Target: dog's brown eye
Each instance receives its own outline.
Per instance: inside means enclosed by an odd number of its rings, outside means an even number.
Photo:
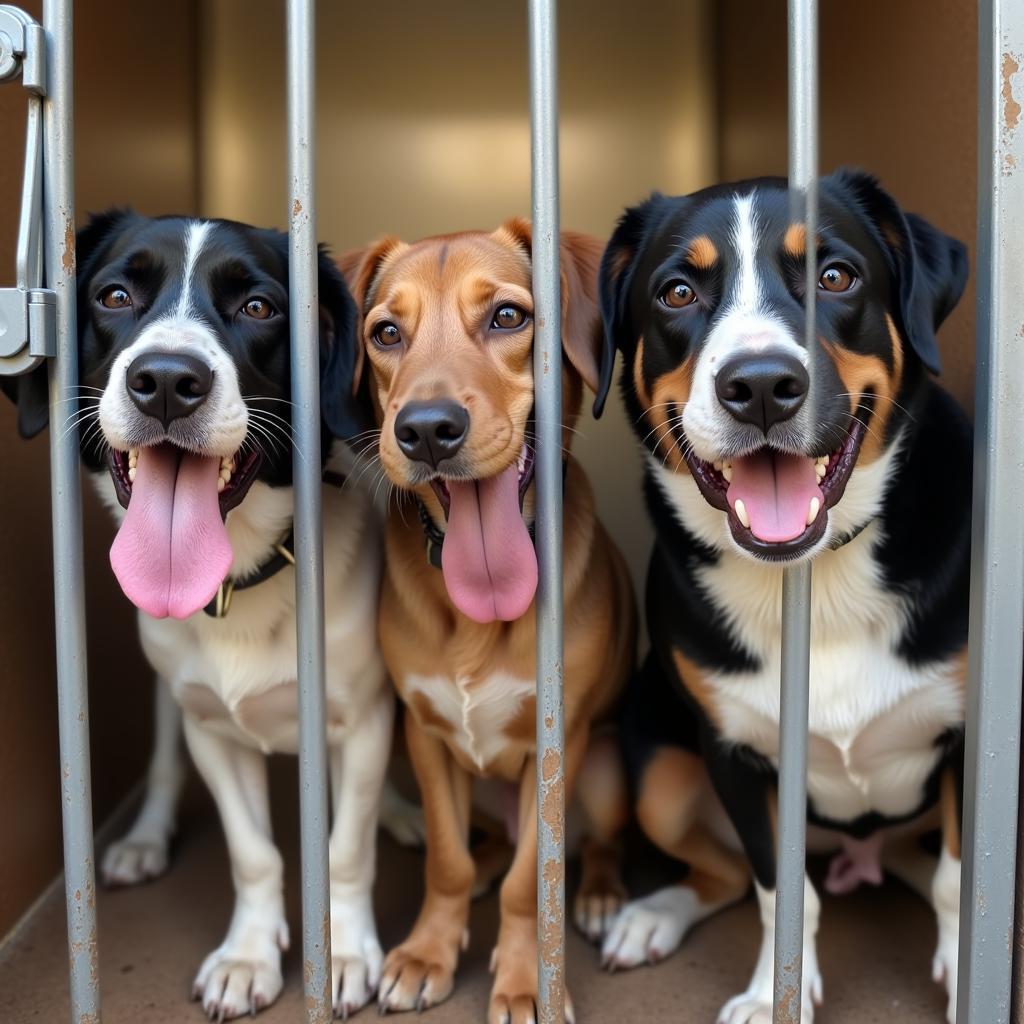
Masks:
[[[833,293],[848,292],[855,282],[855,278],[852,272],[846,267],[840,264],[832,264],[823,270],[819,279],[819,287],[826,291]]]
[[[127,290],[120,286],[112,286],[104,291],[99,298],[100,303],[105,307],[111,309],[119,309],[132,306],[132,300]]]
[[[507,305],[499,308],[496,312],[491,324],[492,329],[501,329],[508,330],[518,328],[526,321],[527,316],[525,312],[517,306],[511,305]]]
[[[242,308],[242,312],[248,317],[259,320],[265,320],[273,316],[275,311],[268,301],[260,297],[255,297],[248,300]]]
[[[385,322],[378,326],[374,332],[373,337],[377,344],[383,347],[389,347],[395,345],[401,341],[401,333],[397,326],[389,322]]]
[[[674,281],[662,292],[661,301],[667,306],[674,309],[680,309],[692,304],[696,301],[696,295],[692,288],[683,281]]]

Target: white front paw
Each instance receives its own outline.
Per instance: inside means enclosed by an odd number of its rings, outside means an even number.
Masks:
[[[683,886],[672,886],[627,904],[618,915],[602,946],[602,965],[609,970],[656,963],[674,952],[694,919],[697,901],[694,892]]]
[[[129,835],[111,844],[105,852],[101,868],[101,874],[104,884],[110,887],[132,886],[154,879],[166,871],[169,861],[169,843],[166,835],[136,836]]]
[[[762,972],[756,972],[750,988],[745,992],[730,999],[721,1010],[718,1019],[718,1024],[773,1024],[773,982],[770,975],[766,978],[757,976]],[[801,1024],[813,1024],[815,1007],[821,1005],[823,997],[823,983],[814,956],[808,957],[808,952],[805,948],[802,983]]]
[[[944,983],[948,994],[947,1017],[948,1024],[955,1024],[957,1004],[958,956],[958,938],[955,932],[951,934],[941,931],[932,966],[932,978],[937,983]]]
[[[247,1014],[254,1014],[272,1004],[280,994],[283,984],[280,952],[288,946],[287,924],[281,921],[268,927],[255,922],[233,925],[226,940],[205,959],[196,977],[193,988],[193,997],[200,1000],[209,1019],[228,1020]]]
[[[379,984],[383,959],[371,910],[366,901],[352,903],[332,901],[331,917],[332,923],[332,986],[334,1015],[345,1021],[373,998]]]

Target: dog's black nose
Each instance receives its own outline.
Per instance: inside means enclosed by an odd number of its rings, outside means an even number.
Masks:
[[[130,399],[140,411],[159,420],[166,429],[173,420],[190,415],[205,402],[212,388],[213,374],[209,365],[197,357],[182,353],[150,352],[139,356],[127,367],[126,388]]]
[[[422,462],[436,469],[442,461],[454,457],[462,447],[468,435],[470,422],[469,413],[462,405],[450,400],[408,402],[396,416],[394,429],[398,445],[409,459]]]
[[[737,420],[755,425],[766,433],[772,425],[790,418],[796,414],[805,400],[809,385],[807,370],[795,354],[775,351],[753,355],[745,354],[734,356],[722,364],[716,377],[715,386],[720,404]]]

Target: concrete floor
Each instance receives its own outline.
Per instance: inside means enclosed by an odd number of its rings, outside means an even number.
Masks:
[[[201,960],[221,940],[231,908],[229,875],[221,832],[207,797],[194,785],[185,802],[171,870],[164,878],[140,888],[100,893],[99,908],[103,1014],[104,1024],[198,1024],[206,1019],[198,1005],[187,1001],[192,977]],[[824,899],[819,951],[825,982],[826,1003],[815,1019],[819,1024],[944,1024],[944,994],[928,980],[935,930],[928,908],[903,888],[893,883],[849,897]],[[580,1024],[670,1022],[712,1024],[723,1001],[744,987],[756,954],[758,939],[756,906],[749,900],[696,928],[673,957],[656,967],[608,976],[598,970],[597,952],[573,932],[569,940],[569,979]],[[65,931],[61,889],[47,899],[28,924],[0,949],[0,1023],[56,1023],[68,1020]],[[300,1024],[304,1019],[301,998],[297,836],[294,768],[286,765],[275,769],[276,825],[288,867],[288,896],[293,946],[285,958],[285,990],[278,1002],[259,1016],[263,1024]],[[493,895],[474,905],[471,924],[472,944],[461,964],[454,996],[427,1016],[435,1024],[483,1024],[489,985],[487,965],[495,931],[496,901]],[[377,892],[378,921],[384,949],[402,939],[415,915],[421,890],[422,857],[382,837]],[[629,881],[634,892],[653,886],[666,867],[644,852]],[[365,1023],[378,1019],[372,1006],[355,1018]]]

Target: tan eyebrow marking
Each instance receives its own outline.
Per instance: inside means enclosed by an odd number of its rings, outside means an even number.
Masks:
[[[692,240],[687,251],[687,259],[691,264],[700,269],[707,270],[712,268],[718,259],[718,251],[712,240],[707,235],[701,235]]]
[[[802,223],[793,223],[789,225],[785,234],[783,243],[785,252],[790,256],[798,258],[804,256],[806,249],[806,226]]]

